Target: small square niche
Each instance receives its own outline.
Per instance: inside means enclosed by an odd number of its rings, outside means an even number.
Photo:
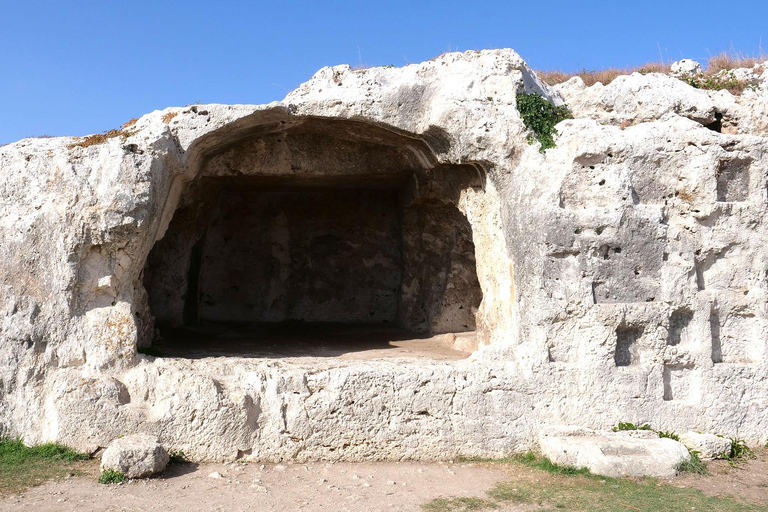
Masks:
[[[750,161],[745,159],[720,160],[716,176],[717,182],[717,202],[739,202],[748,200],[749,188],[749,175]]]
[[[634,326],[624,326],[617,328],[616,333],[617,340],[615,353],[614,356],[616,367],[629,366],[635,362],[635,347],[636,343],[643,334],[643,328]]]

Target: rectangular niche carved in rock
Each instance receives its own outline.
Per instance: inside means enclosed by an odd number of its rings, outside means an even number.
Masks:
[[[713,363],[755,363],[760,360],[759,347],[756,341],[762,339],[759,335],[760,330],[759,321],[755,316],[741,315],[728,315],[724,320],[716,313],[712,313],[710,317],[710,328],[712,344],[711,355]]]
[[[730,202],[747,201],[749,192],[749,173],[750,161],[747,159],[738,159],[726,160],[720,161],[716,175],[717,183],[717,202]]]
[[[697,402],[700,398],[700,381],[698,373],[691,366],[677,365],[664,365],[662,374],[663,386],[663,401],[670,401]]]
[[[616,348],[614,356],[616,366],[628,366],[637,362],[637,341],[642,337],[643,331],[643,327],[627,326],[617,327],[616,334],[617,339],[616,344]]]
[[[711,313],[710,318],[711,351],[711,358],[713,363],[717,364],[723,362],[722,357],[722,352],[720,336],[720,321],[719,316],[715,313]]]
[[[693,313],[690,311],[685,309],[681,309],[673,312],[670,317],[667,344],[669,346],[676,346],[687,341],[687,336],[688,326],[693,318]]]
[[[455,205],[409,194],[410,181],[397,176],[383,180],[356,177],[321,181],[245,177],[204,178],[189,186],[163,238],[153,246],[144,269],[144,283],[164,351],[189,358],[212,353],[253,357],[262,353],[342,355],[352,347],[390,347],[389,342],[408,342],[443,333],[474,333],[475,314],[483,297],[477,277],[471,225]]]
[[[402,258],[397,208],[394,193],[387,191],[344,190],[283,190],[265,191],[240,186],[226,189],[219,195],[205,239],[202,256],[199,315],[201,320],[267,322],[293,321],[314,322],[396,322]]]
[[[712,289],[729,289],[741,290],[749,272],[741,263],[745,257],[745,251],[740,244],[731,243],[716,251],[709,251],[697,257],[695,263],[697,286],[699,290]]]
[[[666,237],[663,225],[656,219],[635,212],[627,215],[622,220],[610,242],[602,240],[584,241],[591,244],[590,250],[584,252],[586,256],[584,263],[586,270],[593,275],[592,291],[594,303],[634,303],[653,302],[661,296],[661,271],[663,264],[664,244],[659,242]]]
[[[565,339],[560,339],[556,342],[551,342],[548,347],[548,363],[573,363],[578,361],[578,342],[574,339],[563,338]]]

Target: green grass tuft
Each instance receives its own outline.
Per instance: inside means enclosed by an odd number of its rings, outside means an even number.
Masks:
[[[522,464],[527,466],[545,471],[552,474],[567,476],[574,476],[578,475],[585,476],[594,476],[587,467],[578,468],[573,466],[555,464],[547,458],[538,456],[532,452],[528,452],[524,454],[517,454],[503,458],[495,459],[459,456],[456,458],[457,462],[472,462],[483,463],[506,464]]]
[[[680,440],[678,435],[670,431],[656,431],[656,432],[660,438],[668,438],[679,442]]]
[[[126,477],[124,473],[118,471],[110,470],[106,470],[101,473],[98,479],[98,483],[103,484],[114,484],[119,483],[125,481]]]
[[[743,440],[736,438],[730,438],[731,442],[731,452],[728,458],[732,460],[743,459],[750,459],[755,458],[754,452],[749,448]]]
[[[627,422],[623,422],[619,421],[617,426],[616,426],[611,429],[615,432],[621,431],[642,430],[652,431],[653,430],[648,423],[638,426],[634,425],[633,423]]]
[[[21,464],[34,460],[43,461],[60,461],[71,462],[89,459],[88,455],[77,452],[65,446],[54,443],[48,443],[30,447],[25,446],[21,440],[0,439],[0,467]]]
[[[496,503],[485,499],[474,497],[458,497],[456,498],[438,498],[431,501],[426,504],[422,505],[422,509],[428,512],[458,512],[482,510],[496,507]]]
[[[737,463],[741,462],[747,459],[754,459],[755,455],[752,449],[748,447],[744,441],[735,437],[733,438],[729,438],[731,441],[731,451],[726,458],[731,466],[735,467]]]
[[[679,436],[673,432],[669,431],[661,431],[653,429],[650,425],[646,423],[642,425],[637,426],[630,422],[623,422],[619,421],[617,426],[612,427],[613,432],[626,431],[640,430],[647,431],[651,431],[657,434],[661,438],[668,438],[679,442]]]
[[[525,454],[513,457],[513,461],[535,468],[542,470],[555,475],[572,476],[582,475],[583,476],[593,476],[587,467],[578,468],[573,466],[556,464],[545,457],[538,457],[534,454],[529,452]]]
[[[72,467],[75,462],[89,460],[89,456],[62,445],[54,443],[50,443],[29,447],[25,446],[22,441],[14,439],[0,438],[0,494],[18,492],[51,479],[61,478],[70,473],[81,473]]]
[[[708,470],[706,465],[698,456],[698,452],[694,450],[688,450],[692,459],[682,461],[674,468],[679,472],[687,472],[702,475],[708,475]]]

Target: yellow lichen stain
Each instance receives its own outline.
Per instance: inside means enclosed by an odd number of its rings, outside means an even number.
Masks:
[[[135,327],[133,320],[130,316],[120,312],[112,312],[105,322],[103,328],[101,329],[100,336],[104,344],[104,348],[108,351],[114,353],[118,353],[122,352],[126,346],[132,346],[133,342]]]

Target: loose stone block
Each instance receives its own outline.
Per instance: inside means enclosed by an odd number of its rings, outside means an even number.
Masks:
[[[586,467],[593,473],[617,478],[626,476],[637,477],[645,476],[658,477],[669,477],[677,474],[676,467],[683,461],[690,460],[690,453],[681,443],[667,438],[659,438],[655,433],[646,431],[608,432],[593,432],[585,431],[573,435],[567,432],[559,436],[557,432],[540,437],[540,446],[542,454],[556,464],[572,466],[579,468]]]
[[[163,471],[169,461],[169,454],[157,441],[156,437],[140,434],[134,434],[117,439],[111,443],[102,456],[101,467],[102,471],[109,470],[121,472],[129,478],[144,478]]]
[[[680,441],[690,450],[698,452],[698,455],[701,460],[710,460],[722,458],[726,458],[730,455],[732,447],[732,443],[730,439],[710,434],[704,434],[690,431],[680,436]]]

